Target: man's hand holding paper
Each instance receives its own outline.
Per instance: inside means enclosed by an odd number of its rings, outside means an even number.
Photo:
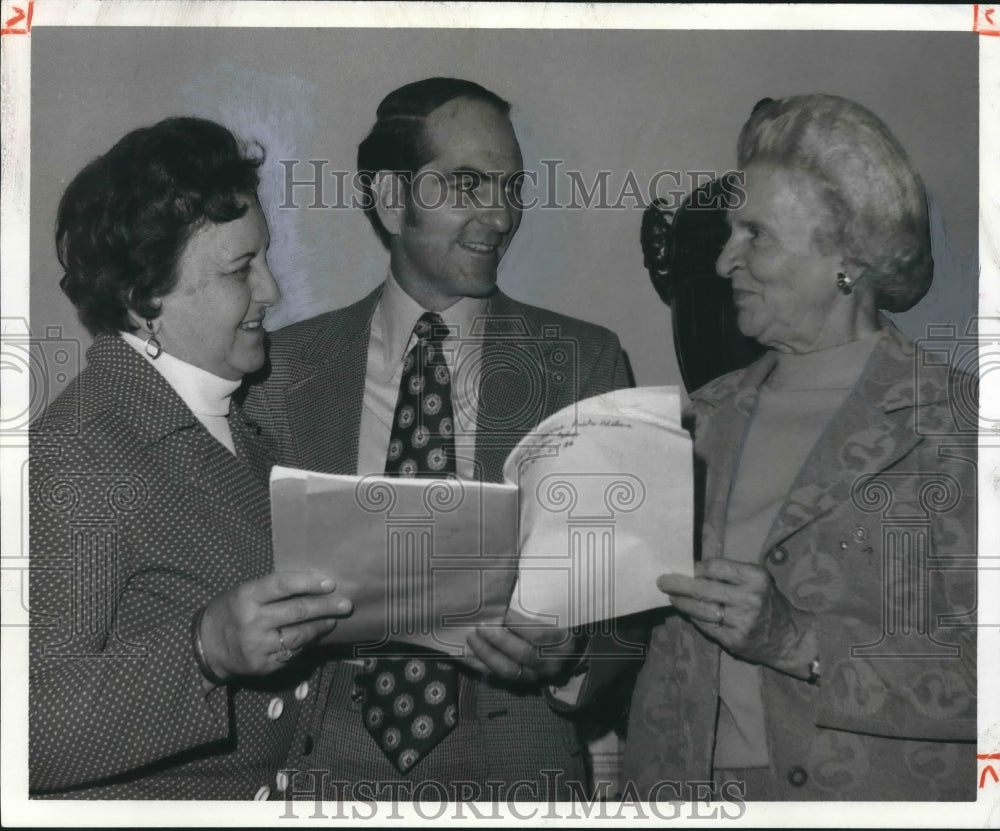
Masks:
[[[482,672],[492,674],[509,681],[531,683],[547,682],[556,679],[577,663],[585,643],[568,629],[541,624],[510,609],[505,625],[483,625],[469,634],[468,643],[473,654],[465,662]]]

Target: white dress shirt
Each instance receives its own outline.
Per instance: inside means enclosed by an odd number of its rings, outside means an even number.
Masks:
[[[232,380],[223,378],[175,357],[164,351],[155,359],[147,354],[144,340],[129,332],[120,332],[122,339],[131,346],[155,368],[180,397],[211,435],[236,456],[236,451],[227,419],[230,409],[232,395],[241,384],[241,380]]]
[[[416,342],[412,329],[426,310],[404,291],[390,273],[372,318],[367,361],[365,388],[360,422],[358,464],[358,475],[383,474],[405,357]],[[443,342],[444,356],[452,378],[452,403],[454,415],[457,475],[463,479],[474,480],[475,437],[478,409],[478,396],[481,371],[481,350],[486,321],[487,299],[465,297],[439,313],[450,332]]]

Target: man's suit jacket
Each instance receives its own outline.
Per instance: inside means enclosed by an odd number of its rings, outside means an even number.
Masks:
[[[501,481],[504,458],[521,437],[550,414],[581,399],[628,385],[628,374],[618,338],[606,329],[515,301],[498,292],[489,302],[482,348],[482,367],[475,454],[477,474],[485,481]],[[457,780],[514,782],[522,779],[545,786],[542,770],[558,771],[563,780],[584,780],[582,747],[570,722],[550,710],[541,694],[474,679],[471,674],[461,673],[462,712],[471,716],[470,703],[478,714],[482,729],[472,746],[445,741],[405,777],[392,770],[361,724],[359,704],[349,701],[355,668],[331,660],[324,678],[330,690],[328,707],[338,710],[337,757],[322,763],[310,752],[289,760],[290,769],[335,768],[334,777],[356,782],[427,778],[429,770],[448,787]],[[351,474],[357,471],[358,440],[367,362],[370,322],[381,293],[381,287],[353,305],[277,331],[270,344],[270,371],[265,381],[250,387],[246,406],[275,447],[282,463],[330,473]],[[305,731],[316,731],[324,713],[320,710]],[[312,748],[312,735],[305,736],[303,747]],[[524,789],[519,798],[531,799],[531,790]]]
[[[799,474],[763,548],[763,564],[793,606],[814,615],[819,638],[820,682],[815,686],[764,667],[761,671],[772,782],[779,799],[950,800],[974,798],[976,718],[975,558],[976,546],[976,391],[973,379],[919,355],[899,332],[890,326],[846,402],[832,419]],[[720,649],[680,616],[670,613],[656,630],[633,696],[623,775],[646,793],[663,782],[711,779]],[[702,557],[721,556],[728,492],[761,384],[775,364],[771,352],[749,367],[711,382],[691,397],[697,471],[706,475]],[[662,785],[660,795],[668,799],[673,791]]]
[[[251,426],[238,416],[229,417],[238,459],[209,434],[162,376],[119,337],[98,336],[87,354],[88,366],[51,406],[31,436],[30,501],[30,729],[29,786],[33,795],[82,798],[251,799],[276,790],[276,774],[287,756],[302,695],[315,695],[319,680],[294,667],[272,676],[204,691],[192,646],[192,615],[213,596],[272,571],[267,480],[271,459]]]

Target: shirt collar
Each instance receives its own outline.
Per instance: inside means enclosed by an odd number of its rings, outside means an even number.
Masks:
[[[148,355],[145,348],[145,341],[130,332],[120,332],[122,339],[131,346],[141,355],[158,371],[177,393],[194,414],[205,416],[225,416],[229,414],[231,397],[242,381],[222,378],[201,368],[184,361],[164,351],[155,359]]]
[[[402,363],[409,348],[413,329],[419,319],[427,311],[406,292],[389,272],[379,304],[378,313],[381,317],[384,366],[389,367]],[[486,314],[489,298],[461,297],[451,306],[439,313],[443,321],[451,330],[449,338],[482,338],[482,326],[473,327],[474,321]]]

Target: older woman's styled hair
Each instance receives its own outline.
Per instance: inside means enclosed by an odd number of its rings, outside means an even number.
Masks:
[[[178,259],[191,234],[205,222],[225,223],[241,217],[247,210],[246,196],[256,193],[263,150],[251,157],[228,129],[214,122],[194,117],[174,117],[128,133],[106,153],[88,164],[69,184],[58,207],[56,238],[58,256],[65,273],[59,285],[76,307],[81,321],[92,334],[135,330],[127,314],[130,309],[143,318],[153,319],[160,313],[155,299],[169,293],[176,284]]]
[[[510,103],[478,84],[467,80],[444,77],[432,77],[405,85],[388,94],[378,106],[375,125],[359,146],[357,161],[360,185],[364,196],[364,209],[370,222],[384,244],[388,247],[390,236],[377,215],[376,200],[372,186],[376,175],[381,171],[413,175],[436,155],[437,151],[429,142],[425,128],[426,119],[435,110],[452,100],[462,97],[478,100],[493,106],[502,115],[509,116]]]
[[[857,103],[834,95],[810,94],[760,103],[743,127],[738,142],[738,163],[742,168],[756,162],[806,174],[819,185],[818,191],[831,213],[832,225],[818,232],[816,242],[824,253],[840,253],[859,278],[874,286],[877,307],[896,312],[907,310],[922,298],[931,285],[933,270],[925,188],[901,145],[877,116]]]

